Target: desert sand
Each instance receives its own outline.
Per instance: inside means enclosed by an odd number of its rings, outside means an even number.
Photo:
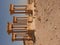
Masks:
[[[36,10],[36,20],[35,24],[36,26],[36,31],[35,29],[36,33],[36,40],[35,45],[60,45],[60,0],[35,0],[36,8],[37,12]]]

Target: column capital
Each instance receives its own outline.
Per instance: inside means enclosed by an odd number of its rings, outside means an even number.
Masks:
[[[8,23],[7,26],[7,30],[8,34],[12,33],[12,29],[13,25],[10,23]]]
[[[12,41],[15,41],[16,39],[16,33],[12,33]]]
[[[14,12],[14,5],[12,4],[10,4],[10,14],[13,14]]]

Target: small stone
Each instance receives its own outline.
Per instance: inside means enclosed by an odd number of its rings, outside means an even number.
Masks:
[[[56,25],[54,28],[57,29]]]
[[[48,21],[48,19],[45,20]]]
[[[49,39],[52,40],[53,40],[53,38]]]
[[[41,21],[41,18],[40,17],[36,18],[40,21]]]
[[[41,43],[40,45],[42,45]]]
[[[46,9],[43,10],[46,11]]]

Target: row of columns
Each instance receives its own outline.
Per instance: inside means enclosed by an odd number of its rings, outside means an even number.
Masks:
[[[12,41],[23,41],[24,45],[30,45],[26,43],[31,43],[31,45],[33,45],[35,41],[35,21],[34,10],[35,12],[34,2],[31,3],[27,5],[16,5],[10,4],[10,12],[11,16],[13,14],[25,14],[26,16],[25,18],[24,16],[22,17],[18,16],[20,17],[14,16],[13,17],[13,22],[12,23],[8,22],[7,25],[7,30],[8,34],[12,34]]]

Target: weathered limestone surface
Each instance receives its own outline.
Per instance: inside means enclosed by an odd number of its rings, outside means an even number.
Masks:
[[[37,0],[35,1],[37,10],[38,10],[36,15],[37,19],[36,17],[36,23],[35,21],[36,25],[36,41],[35,45],[60,45],[60,0]]]

